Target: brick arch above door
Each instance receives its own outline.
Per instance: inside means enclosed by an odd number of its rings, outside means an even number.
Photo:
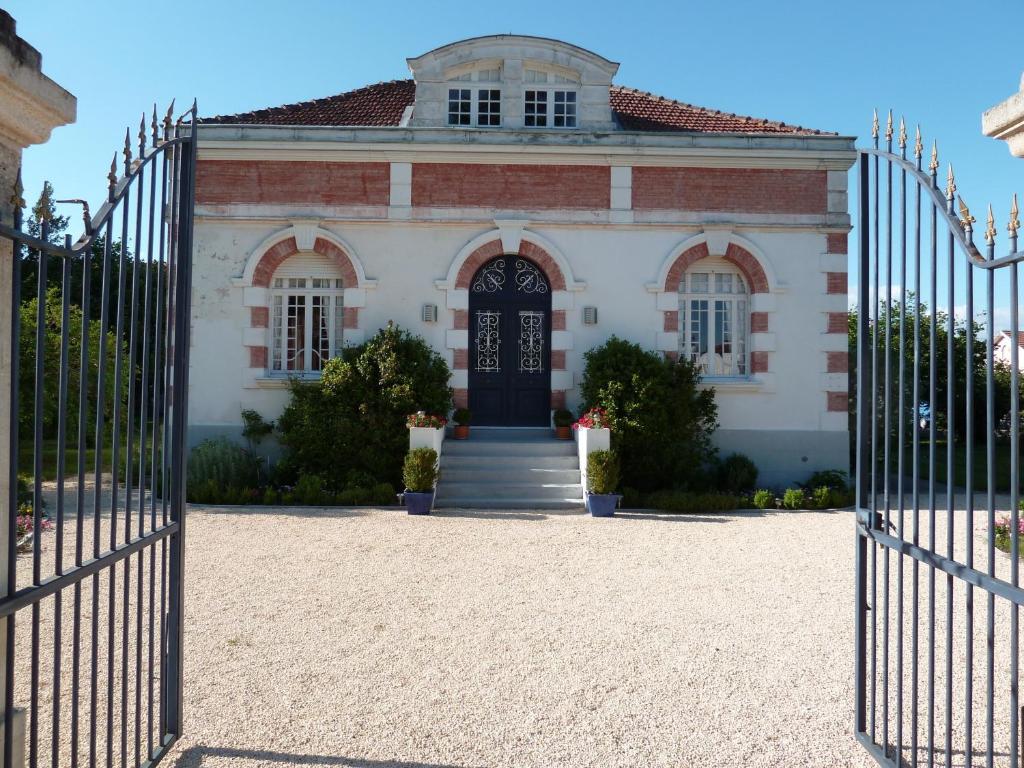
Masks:
[[[496,222],[499,226],[474,238],[465,245],[453,259],[446,279],[437,281],[436,288],[445,291],[449,319],[446,344],[451,353],[452,378],[456,407],[468,405],[469,327],[469,285],[477,270],[490,259],[502,255],[516,255],[524,257],[538,265],[548,279],[552,289],[551,344],[551,408],[556,409],[565,407],[567,391],[573,388],[572,374],[567,369],[566,358],[574,343],[573,334],[568,328],[567,310],[574,307],[574,293],[584,289],[586,284],[576,280],[566,258],[554,245],[538,234],[527,230],[519,221],[511,225],[504,222]]]

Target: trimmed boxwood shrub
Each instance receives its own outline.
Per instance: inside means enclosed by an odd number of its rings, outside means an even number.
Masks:
[[[782,501],[783,507],[791,510],[808,509],[808,503],[807,494],[803,488],[791,488],[785,490]]]
[[[407,415],[422,410],[431,413],[449,413],[453,396],[448,384],[450,371],[443,358],[421,338],[390,324],[363,345],[345,349],[341,357],[331,359],[324,368],[320,382],[293,381],[290,402],[277,423],[286,452],[278,469],[282,481],[295,483],[301,475],[318,475],[327,489],[337,492],[346,486],[346,476],[353,471],[365,473],[378,482],[399,483],[408,442]]]
[[[421,447],[409,451],[405,458],[403,466],[403,480],[408,491],[419,493],[428,493],[434,489],[438,473],[437,469],[438,453],[432,448]]]
[[[610,425],[613,447],[620,456],[622,484],[643,492],[669,487],[691,490],[703,486],[707,467],[716,455],[710,438],[717,425],[717,410],[712,389],[698,389],[699,373],[689,361],[673,361],[613,336],[604,344],[585,353],[586,368],[580,387],[583,409],[598,407],[606,410]]]
[[[755,506],[760,509],[770,509],[775,508],[776,503],[775,494],[769,490],[763,489],[759,489],[754,494],[753,499]]]
[[[620,473],[618,457],[614,451],[600,450],[589,453],[587,457],[587,489],[590,493],[602,495],[615,493],[618,486]]]

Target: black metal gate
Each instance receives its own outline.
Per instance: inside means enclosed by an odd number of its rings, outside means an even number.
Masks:
[[[548,426],[550,422],[550,379],[551,293],[548,281],[537,265],[521,256],[499,256],[481,266],[471,282],[469,307],[470,319],[469,404],[474,424],[489,426]]]
[[[1019,579],[1020,523],[1020,337],[1017,233],[1019,226],[1016,197],[1010,210],[1007,255],[996,257],[997,229],[989,207],[983,254],[973,243],[974,218],[957,191],[951,167],[941,189],[935,145],[927,168],[919,129],[910,150],[903,122],[895,130],[890,113],[881,149],[876,116],[873,148],[859,152],[859,251],[856,366],[857,486],[855,684],[857,738],[882,765],[1021,765],[1019,677],[1019,611],[1024,598]]]
[[[161,760],[182,730],[182,577],[184,530],[184,480],[196,117],[196,106],[174,121],[172,106],[160,125],[155,108],[148,128],[145,114],[139,128],[137,157],[127,134],[122,161],[113,156],[107,201],[93,219],[84,205],[85,234],[74,244],[53,245],[48,221],[40,220],[36,237],[21,231],[21,213],[16,210],[14,227],[0,226],[0,237],[13,241],[11,437],[11,514],[7,553],[8,593],[0,602],[6,633],[4,765],[14,765],[23,749],[29,766],[153,765]],[[28,477],[19,491],[18,470]]]

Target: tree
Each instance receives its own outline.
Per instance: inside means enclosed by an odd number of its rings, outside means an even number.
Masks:
[[[281,443],[288,449],[280,470],[293,481],[302,475],[320,475],[330,490],[337,492],[349,485],[366,485],[367,475],[377,482],[400,483],[403,460],[408,448],[407,416],[419,410],[437,414],[447,414],[451,406],[450,371],[444,360],[421,338],[390,324],[363,345],[345,349],[341,357],[331,359],[324,367],[319,383],[292,382],[292,400],[278,421]]]
[[[584,408],[600,407],[606,409],[611,425],[613,446],[621,458],[621,473],[623,486],[643,491],[677,488],[688,490],[699,488],[716,453],[710,437],[717,426],[717,410],[712,389],[698,389],[700,378],[697,368],[688,361],[674,361],[613,336],[604,344],[585,353],[586,368],[580,388]]]
[[[47,293],[44,313],[46,328],[43,350],[43,434],[46,439],[56,437],[59,411],[59,388],[62,321],[62,303],[59,289],[51,288]],[[18,416],[20,436],[27,439],[32,437],[34,426],[36,340],[38,300],[33,298],[22,303],[20,311],[19,390]],[[82,329],[82,313],[80,308],[72,306],[69,313],[68,334],[68,395],[66,415],[67,437],[71,445],[77,439]],[[91,323],[89,329],[86,377],[89,394],[86,400],[89,443],[93,444],[97,402],[96,390],[100,363],[100,329],[97,323]],[[106,336],[104,396],[102,400],[107,428],[111,427],[114,411],[115,376],[114,371],[118,345],[116,335],[108,330]],[[132,374],[127,358],[127,345],[121,344],[122,361],[121,403],[126,403],[128,381]],[[122,420],[127,418],[127,408],[121,407]]]

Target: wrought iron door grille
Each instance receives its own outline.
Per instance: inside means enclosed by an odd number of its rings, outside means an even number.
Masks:
[[[996,257],[996,224],[990,207],[983,254],[973,242],[974,218],[957,191],[951,167],[941,190],[936,148],[926,169],[920,130],[908,158],[908,137],[902,120],[897,131],[890,114],[881,149],[877,116],[873,128],[874,146],[859,153],[859,257],[856,335],[856,413],[857,515],[855,605],[855,733],[879,764],[895,766],[1021,766],[1019,675],[1019,613],[1024,597],[1019,581],[1020,479],[1019,263],[1017,199],[1011,208],[1006,256]],[[1006,310],[1013,343],[1007,368],[995,360],[996,309]],[[996,402],[997,376],[1006,376],[1011,395],[1005,406]],[[984,310],[985,324],[976,327],[977,309]],[[1005,515],[1005,537],[997,527]],[[1005,544],[1009,558],[996,550]]]
[[[85,206],[85,234],[75,243],[51,244],[48,223],[42,221],[38,238],[22,232],[18,207],[13,228],[0,223],[0,236],[13,245],[11,433],[11,508],[32,504],[22,523],[33,528],[30,553],[17,557],[18,522],[12,514],[8,534],[8,590],[0,605],[6,635],[4,765],[24,749],[28,766],[155,765],[182,733],[182,577],[185,491],[184,482],[196,118],[195,104],[175,122],[171,108],[161,124],[154,109],[149,137],[144,116],[136,156],[126,135],[121,176],[115,154],[106,202],[92,220]],[[29,500],[18,498],[18,468],[30,474]],[[24,712],[25,744],[15,743],[17,711]],[[33,296],[21,297],[22,277],[34,282]],[[53,528],[45,533],[44,500]],[[56,339],[57,359],[46,355]],[[35,306],[22,304],[22,298],[35,298]]]

